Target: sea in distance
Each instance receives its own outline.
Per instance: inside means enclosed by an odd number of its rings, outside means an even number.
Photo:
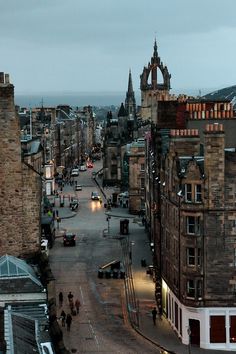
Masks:
[[[89,105],[92,106],[120,106],[123,101],[124,104],[126,94],[123,92],[57,92],[50,92],[28,93],[19,93],[15,92],[15,104],[21,107],[41,107],[42,105],[45,107],[55,107],[58,105],[69,105],[73,107],[81,107]],[[200,91],[196,89],[194,90],[189,89],[183,90],[178,89],[170,92],[177,95],[181,93],[194,96],[198,96]],[[141,99],[141,95],[139,90],[135,94],[136,102],[137,106],[140,105]],[[209,88],[201,91],[201,95],[211,92]]]

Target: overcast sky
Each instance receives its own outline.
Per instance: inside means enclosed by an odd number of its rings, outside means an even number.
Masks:
[[[139,90],[140,78],[144,65],[147,65],[153,53],[153,44],[156,36],[159,55],[168,68],[172,76],[171,82],[172,90],[189,89],[221,88],[236,84],[235,56],[236,52],[236,0],[121,0],[0,0],[0,70],[9,73],[16,93],[55,91],[85,91],[89,92],[106,91],[126,91],[127,87],[129,68],[132,72],[134,90]]]

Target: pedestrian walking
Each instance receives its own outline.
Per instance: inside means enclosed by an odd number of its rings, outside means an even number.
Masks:
[[[77,298],[75,302],[75,306],[77,314],[79,314],[79,312],[81,304],[79,299]]]
[[[73,302],[73,293],[72,295],[71,290],[68,294],[68,298],[69,304],[72,300]]]
[[[59,306],[61,307],[63,303],[63,294],[61,291],[59,294]]]
[[[69,314],[68,313],[66,317],[67,331],[70,331],[71,324],[72,320],[72,316]]]
[[[62,310],[60,318],[61,318],[62,327],[65,327],[66,315],[66,314],[64,310]]]
[[[72,298],[69,303],[69,306],[71,311],[71,315],[75,314],[74,313],[74,302]]]
[[[154,327],[156,325],[156,321],[157,313],[156,307],[154,307],[152,311],[152,316]]]

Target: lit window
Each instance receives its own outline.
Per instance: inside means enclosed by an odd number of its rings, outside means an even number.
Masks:
[[[187,283],[187,296],[189,297],[193,297],[194,299],[195,295],[195,287],[194,280],[192,279],[190,280],[188,280]]]
[[[201,185],[199,184],[195,186],[195,202],[202,202],[202,198],[201,187]]]
[[[192,185],[190,184],[185,184],[185,201],[187,202],[191,202],[192,200]]]

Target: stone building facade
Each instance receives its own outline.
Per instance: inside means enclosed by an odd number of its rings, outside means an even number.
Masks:
[[[129,148],[127,153],[128,157],[129,175],[129,210],[131,214],[136,214],[145,209],[145,143],[144,139],[138,139],[130,144],[129,143]]]
[[[19,119],[15,111],[14,98],[14,87],[9,81],[9,75],[0,72],[0,120],[1,124],[0,139],[1,148],[0,149],[0,183],[1,187],[0,192],[0,220],[1,218],[0,227],[1,238],[0,245],[0,255],[8,254],[16,256],[32,256],[40,250],[40,239],[41,193],[42,187],[40,174],[34,169],[25,164],[22,157]]]
[[[235,350],[236,322],[236,314],[235,279],[236,275],[235,260],[236,235],[235,230],[236,211],[235,207],[236,197],[235,192],[236,152],[225,149],[225,133],[222,124],[207,124],[205,128],[203,150],[200,141],[200,136],[197,129],[185,130],[170,130],[169,150],[162,159],[159,168],[156,204],[152,211],[157,221],[154,236],[154,245],[156,261],[157,283],[156,291],[158,307],[164,313],[184,344],[193,343],[203,348],[216,349]]]
[[[113,117],[112,112],[107,112],[107,119],[104,133],[103,154],[103,181],[104,185],[119,185],[122,189],[126,183],[122,180],[124,173],[124,161],[123,159],[127,143],[131,143],[136,136],[137,138],[136,105],[132,82],[131,72],[129,72],[128,89],[126,94],[125,105],[122,102],[117,117]]]

